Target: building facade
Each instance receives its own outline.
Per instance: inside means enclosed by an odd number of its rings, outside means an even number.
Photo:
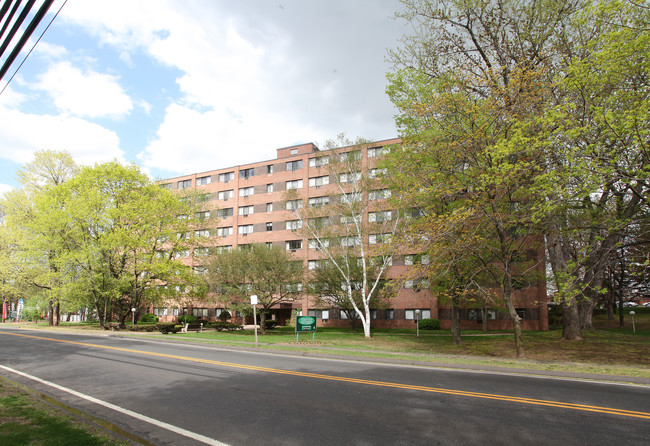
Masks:
[[[301,196],[304,206],[316,205],[328,200],[334,191],[330,184],[328,167],[322,163],[324,153],[311,143],[277,149],[276,159],[166,179],[159,182],[161,186],[176,190],[195,189],[209,205],[211,215],[206,215],[205,226],[195,228],[194,237],[201,237],[201,248],[195,248],[191,261],[201,265],[201,257],[211,252],[238,249],[244,245],[255,243],[277,244],[284,247],[304,262],[305,269],[310,269],[322,256],[310,242],[295,231],[296,216],[286,192],[294,190]],[[451,326],[451,314],[449,308],[428,288],[418,281],[404,280],[397,295],[388,304],[389,308],[373,309],[371,313],[372,326],[386,328],[413,328],[419,310],[419,318],[440,318],[443,329]],[[524,329],[543,330],[548,328],[545,282],[541,278],[536,284],[516,291],[514,299]],[[273,309],[271,318],[282,324],[297,310],[317,317],[319,326],[348,326],[349,322],[338,308],[315,307],[312,299],[305,295],[303,299],[280,305]],[[223,305],[197,301],[194,308],[156,308],[152,310],[163,320],[171,320],[180,313],[187,312],[205,319],[216,319],[223,310]],[[378,157],[386,147],[401,143],[399,139],[390,139],[364,145],[360,155],[362,169],[374,169]],[[413,264],[424,259],[414,254],[401,253],[395,256],[386,277],[395,279],[405,277]],[[513,326],[505,309],[491,308],[487,313],[489,329],[506,329]],[[467,329],[480,329],[482,325],[482,312],[478,309],[466,308],[461,310],[461,327]],[[544,277],[543,262],[540,262],[540,277]],[[239,322],[251,322],[239,319],[237,314],[232,317]],[[543,256],[543,250],[533,255]]]

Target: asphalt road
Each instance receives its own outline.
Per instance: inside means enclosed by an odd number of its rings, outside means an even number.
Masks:
[[[650,444],[650,386],[629,385],[418,367],[288,356],[261,352],[230,351],[224,348],[102,336],[90,336],[0,328],[0,375],[32,387],[72,407],[108,421],[156,445],[228,444],[233,445],[472,445],[641,445]]]

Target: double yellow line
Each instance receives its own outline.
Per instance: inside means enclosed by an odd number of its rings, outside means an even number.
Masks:
[[[412,390],[459,396],[495,400],[583,411],[645,419],[650,419],[650,413],[612,408],[529,398],[447,389],[387,382],[318,374],[256,366],[167,354],[117,347],[99,345],[81,342],[58,339],[0,331],[3,334],[70,344],[102,349],[118,351],[191,362],[209,364],[218,366],[277,374],[297,376],[314,379],[334,381],[401,389]]]

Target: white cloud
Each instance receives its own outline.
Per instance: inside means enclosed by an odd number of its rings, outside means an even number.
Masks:
[[[87,164],[114,159],[123,159],[123,154],[119,147],[119,138],[115,133],[96,124],[74,117],[26,114],[15,110],[8,110],[0,107],[0,158],[7,159],[17,163],[23,164],[32,160],[34,152],[41,150],[66,150],[70,152],[75,160],[82,164]]]
[[[226,112],[213,110],[204,112],[177,104],[172,104],[167,108],[165,118],[158,131],[157,136],[138,157],[146,167],[171,172],[198,172],[255,161],[266,158],[272,158],[276,155],[273,149],[301,142],[309,142],[317,130],[307,127],[303,128],[295,127],[291,129],[291,138],[299,138],[288,141],[284,127],[279,126],[277,119],[262,120],[255,116],[246,122]]]
[[[182,96],[167,98],[166,116],[157,131],[155,138],[138,157],[146,167],[180,173],[204,170],[273,157],[272,149],[300,142],[322,141],[339,133],[376,139],[396,137],[393,108],[385,95],[386,49],[395,45],[403,29],[389,17],[401,6],[398,0],[367,0],[322,2],[298,0],[283,0],[282,6],[266,0],[235,2],[223,0],[174,2],[158,1],[115,0],[111,2],[72,2],[63,9],[62,19],[82,27],[104,44],[114,47],[120,59],[137,69],[137,54],[147,54],[163,68],[170,67],[181,72],[176,80]]]
[[[14,187],[10,185],[0,183],[0,197],[4,196],[4,194],[14,189]]]
[[[48,71],[39,76],[39,82],[33,87],[45,91],[53,100],[57,108],[62,112],[92,118],[112,116],[117,117],[130,113],[133,107],[132,101],[119,84],[119,77],[100,73],[90,70],[84,72],[67,62],[61,62],[51,66]]]

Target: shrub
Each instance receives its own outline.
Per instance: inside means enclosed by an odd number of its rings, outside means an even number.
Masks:
[[[190,324],[197,323],[198,319],[197,317],[193,315],[188,314],[186,315],[182,315],[178,317],[178,322],[181,324],[188,323]]]
[[[175,333],[176,333],[183,327],[180,325],[178,325],[172,322],[164,322],[160,323],[160,322],[155,325],[155,326],[162,334]]]
[[[128,330],[133,331],[139,332],[141,331],[148,332],[152,332],[156,330],[157,326],[154,324],[148,324],[144,325],[131,325],[127,326]]]
[[[228,322],[219,321],[215,321],[210,324],[210,326],[218,331],[222,331],[225,330],[230,331],[242,328],[242,326],[240,325]]]
[[[151,313],[146,313],[148,314],[144,314],[140,319],[140,322],[145,323],[159,322],[159,318],[153,314]]]
[[[423,319],[419,321],[419,328],[423,330],[439,330],[440,328],[440,320],[431,318],[427,319]]]
[[[265,325],[266,329],[272,329],[276,327],[277,323],[277,321],[275,320],[271,320],[267,319],[265,322]]]
[[[219,316],[219,320],[223,322],[224,322],[228,319],[231,318],[231,314],[227,310],[223,310]]]

